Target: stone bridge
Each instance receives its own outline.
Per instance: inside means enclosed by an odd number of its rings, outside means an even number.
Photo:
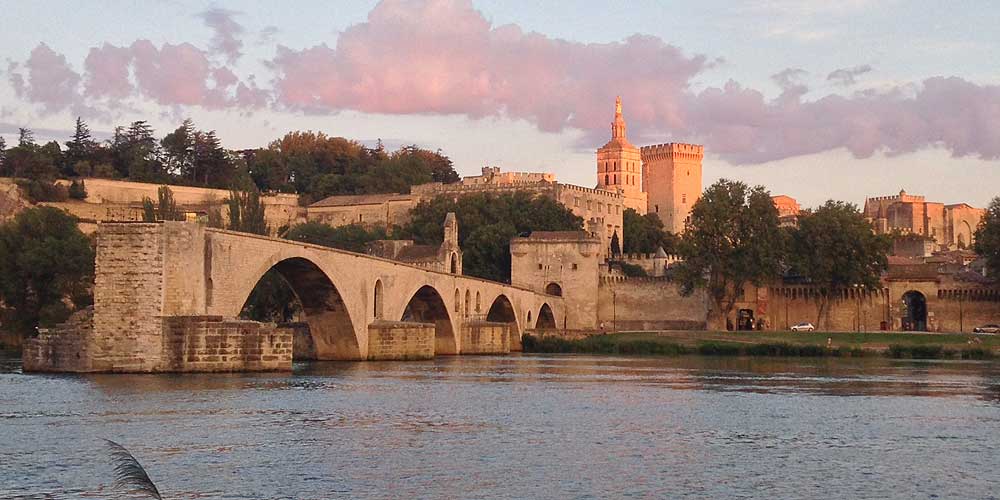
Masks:
[[[160,222],[156,223],[100,223],[98,231],[93,321],[88,344],[73,348],[88,358],[79,371],[161,371],[279,369],[291,363],[291,335],[275,337],[258,323],[236,321],[254,287],[268,271],[275,270],[284,277],[300,301],[317,360],[422,359],[436,354],[499,353],[520,349],[520,336],[527,328],[554,328],[565,323],[566,310],[562,297],[540,294],[523,288],[316,245],[216,229],[190,222]],[[29,357],[40,356],[38,369],[47,369],[44,357],[54,355],[44,336],[26,357],[25,369],[32,369]],[[256,338],[250,346],[240,333]]]

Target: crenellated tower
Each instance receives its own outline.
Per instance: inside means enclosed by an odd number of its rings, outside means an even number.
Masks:
[[[648,198],[648,212],[657,214],[663,223],[665,229],[676,234],[682,233],[692,206],[700,197],[702,189],[702,162],[704,155],[704,148],[700,145],[680,143],[668,143],[641,147],[642,168],[644,179],[644,189]]]
[[[646,213],[647,207],[646,196],[642,188],[642,167],[640,149],[628,142],[626,135],[626,124],[623,116],[621,98],[617,96],[616,100],[614,120],[611,124],[612,137],[610,141],[597,150],[597,189],[621,193],[624,197],[623,205],[627,208],[631,208],[642,214]]]

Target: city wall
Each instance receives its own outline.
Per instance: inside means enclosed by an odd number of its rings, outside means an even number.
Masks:
[[[705,294],[700,290],[687,297],[681,295],[679,287],[674,283],[661,278],[644,277],[602,276],[600,280],[598,292],[598,319],[604,326],[605,331],[642,330],[703,330],[706,326],[707,307]]]

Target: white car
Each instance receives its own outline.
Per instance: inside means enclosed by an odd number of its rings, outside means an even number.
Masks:
[[[791,331],[798,332],[805,332],[814,331],[815,329],[814,325],[808,322],[804,322],[791,326]]]
[[[1000,333],[1000,325],[994,324],[987,324],[979,327],[974,328],[973,331],[974,333],[989,334],[996,334]]]

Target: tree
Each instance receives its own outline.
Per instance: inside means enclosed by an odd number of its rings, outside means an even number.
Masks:
[[[21,212],[12,220],[0,226],[0,289],[0,302],[3,306],[4,323],[23,333],[32,332],[37,325],[47,326],[65,320],[70,312],[63,300],[71,299],[76,306],[89,305],[88,295],[94,272],[94,254],[90,240],[77,228],[77,219],[54,207],[36,207]]]
[[[463,270],[465,274],[498,281],[509,281],[511,260],[509,249],[509,241],[518,234],[539,231],[582,230],[583,220],[553,199],[524,192],[516,192],[498,195],[489,193],[474,194],[455,198],[443,196],[419,203],[411,212],[411,221],[400,229],[401,235],[422,244],[440,243],[443,239],[443,222],[448,212],[453,212],[457,215],[459,228],[459,242],[463,250]]]
[[[618,236],[617,232],[615,232],[612,237],[610,245],[611,255],[614,256],[620,256],[622,252],[621,251],[621,247]]]
[[[163,153],[165,166],[170,174],[184,178],[194,179],[194,168],[195,130],[192,119],[188,118],[183,121],[182,125],[173,132],[165,136],[160,142]]]
[[[751,188],[741,182],[722,179],[706,189],[703,196],[694,204],[678,250],[683,260],[677,265],[676,276],[685,294],[691,294],[696,287],[704,287],[710,300],[709,327],[719,329],[724,325],[744,287],[748,284],[758,286],[779,276],[784,252],[784,240],[778,225],[778,214],[768,192],[761,186]]]
[[[163,185],[158,188],[157,202],[155,207],[152,200],[147,197],[143,197],[143,221],[149,222],[172,220],[180,221],[185,219],[184,214],[177,208],[172,191],[169,186]]]
[[[820,288],[818,312],[816,326],[823,329],[831,300],[850,287],[871,290],[879,287],[881,274],[887,267],[887,256],[892,246],[892,239],[886,235],[875,235],[872,226],[854,204],[830,200],[814,211],[801,214],[798,221],[798,227],[791,232],[788,262],[796,274],[804,277]]]
[[[26,128],[19,128],[19,135],[18,146],[35,146],[35,141],[33,133],[30,129]]]
[[[76,120],[74,133],[72,139],[65,143],[66,149],[64,157],[64,161],[61,169],[64,175],[71,176],[79,175],[77,169],[77,165],[85,162],[91,164],[92,157],[97,147],[97,143],[92,138],[89,127],[79,116]]]
[[[231,230],[255,234],[265,235],[269,233],[265,218],[265,210],[258,191],[252,189],[245,191],[240,191],[233,189],[227,202],[229,210],[229,223],[228,228]]]
[[[6,151],[6,142],[4,138],[0,135],[0,176],[6,175],[5,167]]]
[[[640,215],[634,209],[626,208],[623,212],[623,224],[622,229],[623,251],[628,254],[635,253],[655,253],[659,247],[669,254],[676,252],[678,239],[676,235],[664,230],[662,220],[654,213]]]
[[[81,200],[86,199],[87,195],[86,188],[83,180],[73,180],[70,185],[68,189],[68,193],[69,197],[74,199]]]
[[[334,227],[318,222],[308,222],[293,226],[288,231],[285,237],[286,239],[321,245],[344,250],[361,253],[365,251],[368,244],[373,241],[387,239],[387,231],[380,227],[368,228],[361,224],[356,223],[338,227]]]
[[[995,197],[990,204],[975,232],[973,250],[986,259],[989,274],[995,279],[1000,277],[1000,197]]]

